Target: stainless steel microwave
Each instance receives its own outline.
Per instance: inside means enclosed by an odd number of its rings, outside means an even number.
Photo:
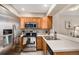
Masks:
[[[36,23],[28,23],[24,25],[26,26],[24,27],[29,28],[36,28],[37,27]]]
[[[3,35],[12,34],[12,29],[3,29]]]

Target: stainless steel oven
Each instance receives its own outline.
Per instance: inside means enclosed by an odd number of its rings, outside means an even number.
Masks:
[[[3,46],[9,45],[9,44],[13,43],[13,36],[12,31],[13,33],[12,29],[3,29]]]
[[[37,33],[29,32],[25,34],[23,42],[24,46],[26,44],[27,49],[29,49],[27,51],[31,50],[29,51],[36,51],[36,39]]]

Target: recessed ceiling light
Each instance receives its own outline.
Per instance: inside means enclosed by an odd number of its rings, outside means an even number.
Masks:
[[[44,3],[44,7],[47,7],[49,5],[45,4]]]
[[[79,6],[75,6],[77,7],[71,8],[70,7],[69,11],[75,11],[79,9]]]
[[[20,9],[23,11],[25,11],[25,9],[23,8]]]

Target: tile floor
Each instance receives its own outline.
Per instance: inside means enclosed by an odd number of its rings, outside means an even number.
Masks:
[[[43,55],[43,51],[38,51],[34,52],[21,52],[20,56],[21,55]]]

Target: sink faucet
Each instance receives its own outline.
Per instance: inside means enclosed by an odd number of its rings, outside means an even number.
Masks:
[[[58,39],[57,38],[57,32],[55,30],[54,35],[54,40]]]

